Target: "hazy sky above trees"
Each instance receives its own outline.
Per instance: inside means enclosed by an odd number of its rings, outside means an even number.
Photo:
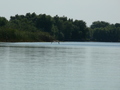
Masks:
[[[11,17],[9,16],[13,16],[17,14],[22,15],[20,14],[25,15],[25,14],[30,12],[31,13],[35,12],[37,14],[45,14],[53,16],[57,15],[59,16],[63,16],[63,15],[69,18],[73,18],[74,20],[76,19],[80,20],[84,20],[87,24],[88,26],[92,24],[92,22],[97,21],[106,21],[110,23],[120,23],[120,0],[2,0],[0,3],[0,16],[6,17],[8,19]]]

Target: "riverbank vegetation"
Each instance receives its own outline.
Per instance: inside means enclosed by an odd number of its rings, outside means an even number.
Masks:
[[[60,17],[57,15],[53,17],[49,16],[51,15],[41,14],[37,15],[34,13],[26,13],[26,15],[19,15],[11,16],[9,21],[4,17],[0,17],[0,41],[3,42],[33,42],[52,41],[56,40],[65,41],[95,41],[114,42],[119,42],[120,40],[120,23],[112,24],[109,23],[104,21],[97,21],[93,22],[91,26],[89,27],[86,26],[86,22],[82,20],[75,20],[65,17],[66,16]]]

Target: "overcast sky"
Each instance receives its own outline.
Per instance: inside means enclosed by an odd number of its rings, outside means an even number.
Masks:
[[[86,22],[88,26],[92,24],[92,22],[97,21],[106,21],[110,23],[120,23],[120,0],[1,0],[0,5],[0,16],[6,17],[8,19],[11,17],[9,16],[13,16],[17,14],[22,15],[24,15],[29,12],[31,13],[35,12],[37,14],[45,14],[53,16],[57,15],[59,16],[63,16],[63,15],[68,17],[69,18],[77,19],[78,20],[82,20]]]

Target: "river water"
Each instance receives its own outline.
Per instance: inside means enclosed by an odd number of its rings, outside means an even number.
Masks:
[[[56,42],[52,43],[48,42],[43,42],[45,43],[0,43],[0,90],[120,90],[120,43],[105,43],[99,42],[101,43],[95,42],[60,42],[60,44]]]

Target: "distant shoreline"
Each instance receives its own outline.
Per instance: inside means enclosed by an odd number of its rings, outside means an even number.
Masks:
[[[53,42],[51,43],[58,42],[110,42],[110,41],[40,41],[43,42]],[[32,43],[36,42],[40,42],[38,41],[0,41],[0,43],[8,43],[6,42],[10,43],[8,42],[12,43],[23,42],[29,42],[27,43],[32,42]],[[120,41],[117,42],[118,44]],[[111,41],[112,42],[115,43],[115,42]]]
[[[11,16],[9,21],[4,17],[0,17],[0,41],[3,42],[47,42],[58,41],[62,41],[67,42],[65,41],[74,42],[96,42],[120,42],[120,23],[110,24],[109,22],[103,21],[94,21],[90,27],[87,27],[86,22],[82,20],[75,20],[65,17],[66,16],[60,17],[57,15],[53,17],[49,15],[44,14],[40,14],[38,15],[35,13],[26,13],[26,15],[19,15]]]

